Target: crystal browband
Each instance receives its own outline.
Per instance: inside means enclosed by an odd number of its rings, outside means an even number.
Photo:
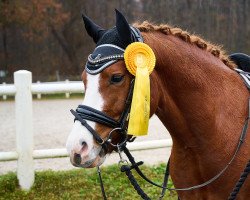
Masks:
[[[89,55],[87,61],[85,68],[87,73],[94,75],[99,73],[111,65],[119,61],[124,59],[124,49],[120,47],[113,44],[103,44],[96,47],[92,54]],[[139,30],[137,28],[130,26],[133,39],[134,42],[138,41],[139,42],[143,42],[143,39],[141,35]]]
[[[100,73],[100,72],[118,61],[123,59],[124,49],[112,44],[102,44],[104,45],[99,45],[99,46],[95,48],[94,52],[88,56],[88,58],[85,69],[86,69],[86,72],[93,75]]]
[[[123,60],[124,58],[123,54],[114,55],[110,56],[108,56],[101,58],[97,58],[93,59],[92,56],[92,55],[91,53],[88,57],[88,62],[92,64],[98,64],[112,60]]]

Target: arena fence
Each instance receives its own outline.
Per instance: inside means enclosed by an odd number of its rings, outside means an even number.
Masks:
[[[68,81],[64,82],[38,83],[32,83],[32,76],[31,72],[25,70],[21,70],[14,73],[14,84],[0,84],[0,96],[9,95],[15,95],[15,107],[16,129],[16,151],[10,152],[0,152],[0,161],[6,161],[17,160],[17,175],[19,184],[23,190],[29,190],[33,184],[35,179],[34,166],[34,159],[55,158],[68,156],[66,149],[53,149],[33,150],[33,143],[32,100],[32,94],[46,94],[63,93],[67,94],[74,93],[84,93],[84,88],[83,83],[74,81],[75,82]],[[133,151],[139,150],[154,149],[168,147],[172,147],[172,142],[170,138],[165,140],[157,140],[140,142],[136,142],[128,144],[128,148]]]

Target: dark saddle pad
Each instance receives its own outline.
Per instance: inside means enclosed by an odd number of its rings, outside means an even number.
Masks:
[[[250,56],[247,55],[242,53],[236,53],[232,54],[228,57],[233,61],[234,61],[237,66],[238,66],[238,69],[240,69],[246,72],[250,72]]]
[[[242,53],[234,53],[229,56],[231,60],[235,62],[237,66],[237,68],[235,70],[242,78],[244,80],[245,84],[250,91],[250,56],[247,55]]]

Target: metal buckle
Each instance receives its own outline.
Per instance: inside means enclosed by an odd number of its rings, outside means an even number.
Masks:
[[[117,148],[118,154],[120,158],[119,163],[118,161],[118,166],[121,166],[125,164],[128,165],[128,161],[122,157],[122,152],[119,145],[117,145]]]

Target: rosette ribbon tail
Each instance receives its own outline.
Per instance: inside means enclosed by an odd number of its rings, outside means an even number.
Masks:
[[[129,118],[128,129],[128,133],[135,136],[140,136],[148,134],[148,129],[150,113],[150,81],[149,74],[153,71],[155,64],[155,56],[151,48],[147,44],[136,42],[129,45],[126,49],[124,55],[126,66],[129,72],[135,76],[135,82],[131,107]]]

